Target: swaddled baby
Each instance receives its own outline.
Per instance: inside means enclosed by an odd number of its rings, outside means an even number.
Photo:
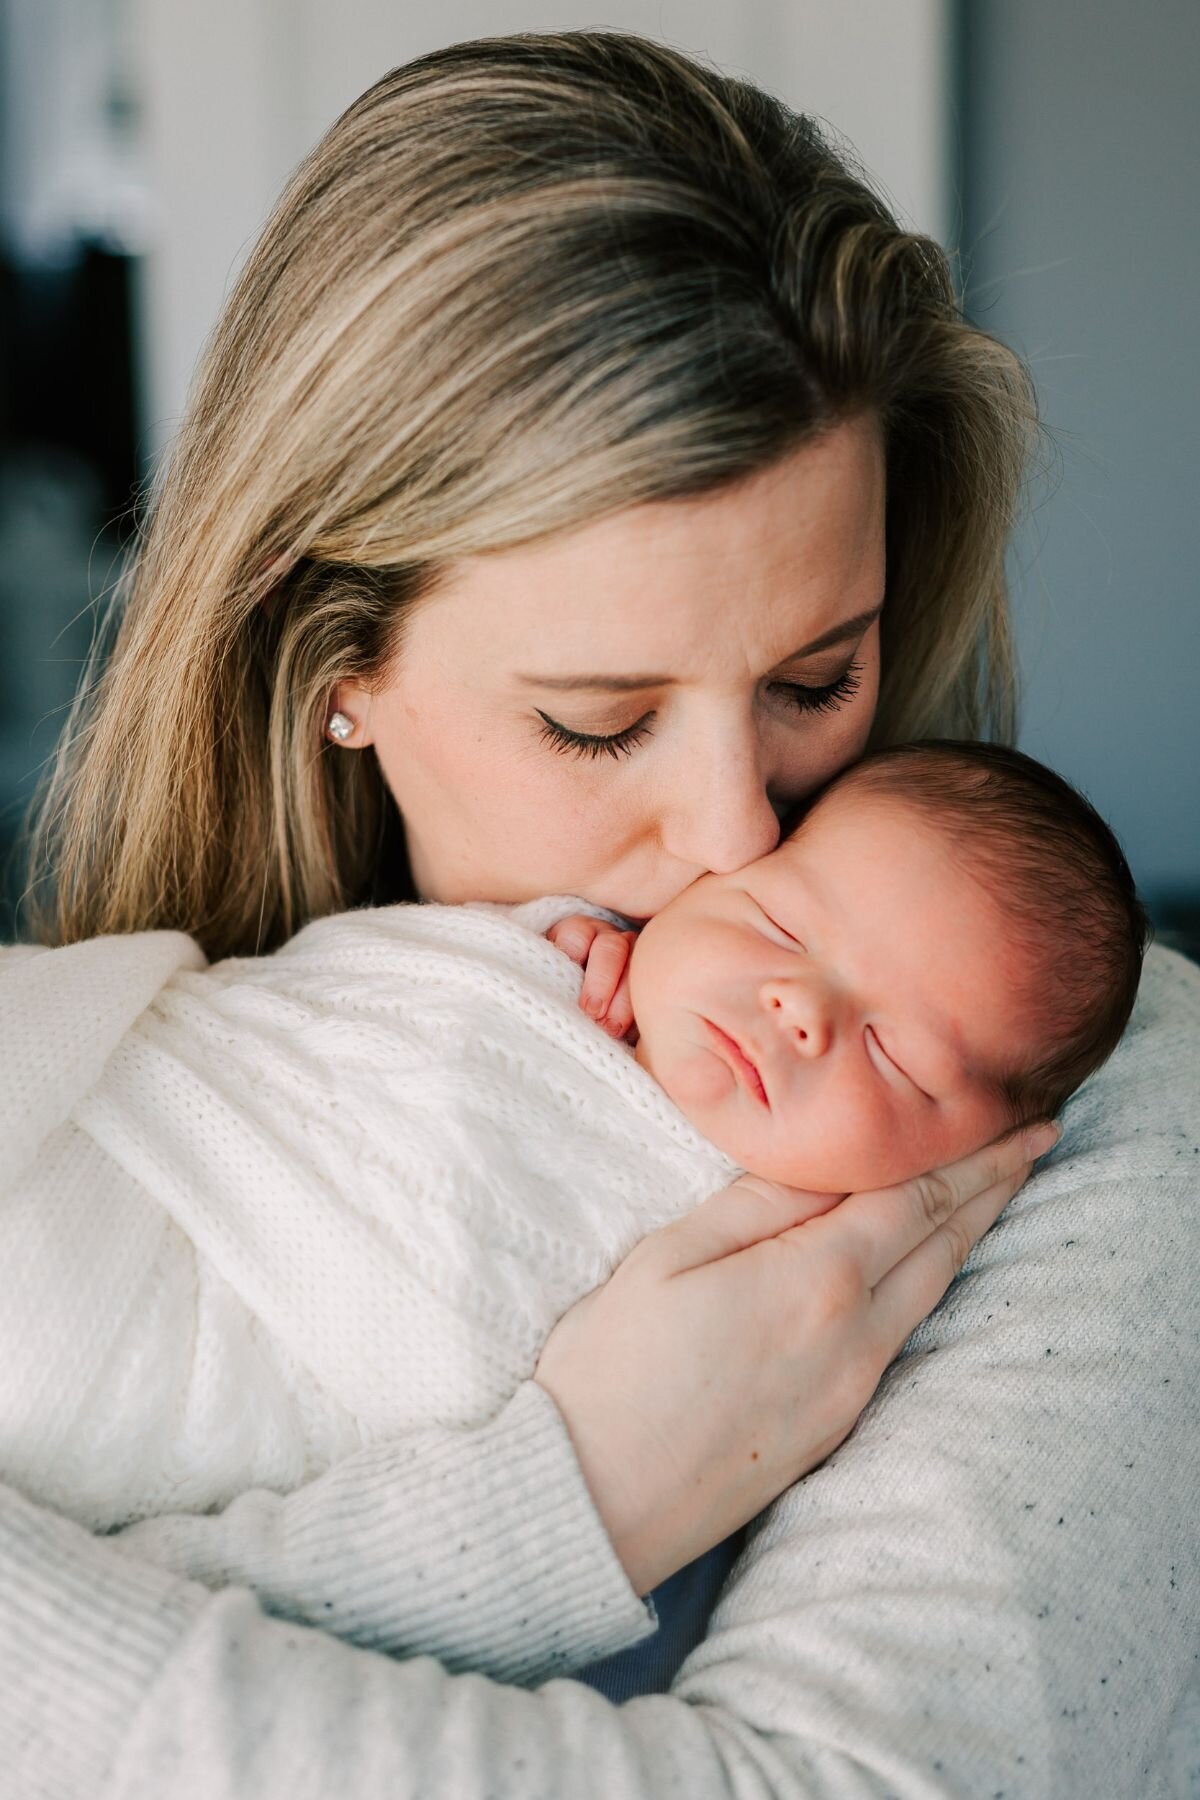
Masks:
[[[585,950],[590,978],[541,934],[578,931],[579,901],[370,909],[313,922],[273,955],[173,973],[81,1093],[63,1097],[62,1122],[0,1185],[0,1255],[21,1278],[0,1328],[0,1474],[93,1526],[222,1504],[247,1487],[292,1488],[356,1447],[423,1423],[472,1424],[493,1415],[533,1367],[552,1324],[648,1231],[685,1211],[743,1169],[831,1194],[879,1186],[960,1157],[1019,1121],[1051,1114],[1116,1045],[1134,1000],[1146,930],[1127,867],[1108,829],[1068,786],[1016,753],[970,746],[916,746],[872,756],[833,782],[776,851],[735,874],[703,877],[640,931],[630,961],[628,990],[639,1033],[635,1050],[582,1011],[598,982],[623,1004],[608,943],[628,944],[612,914]]]

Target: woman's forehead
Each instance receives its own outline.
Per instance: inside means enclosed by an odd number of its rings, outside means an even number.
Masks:
[[[745,481],[707,496],[638,505],[537,543],[463,560],[453,568],[421,615],[420,637],[472,658],[488,657],[505,676],[563,678],[597,672],[628,677],[703,678],[714,662],[764,672],[881,602],[884,577],[884,488],[876,434],[854,421]]]

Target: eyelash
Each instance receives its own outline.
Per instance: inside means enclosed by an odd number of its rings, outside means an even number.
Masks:
[[[553,720],[539,710],[539,716],[543,722],[539,736],[558,752],[592,759],[607,755],[616,761],[623,755],[627,755],[643,740],[650,735],[649,714],[620,732],[609,736],[587,734],[575,732]]]
[[[606,755],[615,760],[627,755],[651,733],[650,721],[654,714],[648,714],[620,732],[608,736],[575,732],[557,722],[538,709],[538,715],[542,722],[540,736],[558,752],[593,759]],[[817,715],[835,710],[847,702],[860,690],[863,665],[855,661],[836,680],[822,687],[784,682],[774,684],[803,715]]]
[[[807,954],[806,946],[797,938],[783,927],[767,912],[757,899],[754,904],[758,912],[766,923],[785,940],[788,948],[797,949],[802,953]]]
[[[906,1070],[900,1067],[888,1053],[873,1028],[868,1027],[880,1054],[888,1064],[926,1099],[933,1099],[930,1095],[920,1087]]]
[[[800,711],[806,714],[819,714],[835,710],[849,700],[860,690],[864,664],[853,661],[836,680],[822,687],[812,687],[786,682],[778,684]]]

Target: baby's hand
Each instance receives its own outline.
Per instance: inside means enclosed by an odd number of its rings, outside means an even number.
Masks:
[[[630,953],[637,933],[585,915],[570,915],[551,927],[546,934],[547,938],[585,970],[579,1001],[581,1008],[615,1038],[623,1039],[630,1035],[633,1021],[627,970]]]

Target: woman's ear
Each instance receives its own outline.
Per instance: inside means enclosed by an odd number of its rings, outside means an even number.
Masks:
[[[351,681],[345,680],[335,684],[329,699],[326,730],[331,731],[330,721],[337,720],[339,725],[331,733],[337,741],[350,748],[361,749],[373,744],[373,734],[370,728],[371,696],[366,689]],[[341,721],[348,721],[351,728],[348,732]]]

